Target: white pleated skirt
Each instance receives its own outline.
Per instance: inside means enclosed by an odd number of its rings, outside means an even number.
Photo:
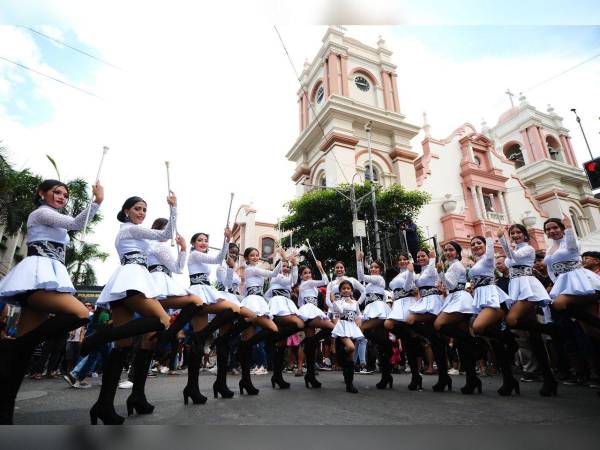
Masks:
[[[484,308],[490,308],[499,309],[502,303],[508,302],[506,306],[510,305],[510,298],[501,288],[491,283],[490,285],[482,286],[475,289],[473,297],[473,307],[478,311]]]
[[[509,282],[509,292],[508,296],[514,301],[521,300],[525,300],[535,302],[541,301],[546,302],[551,302],[551,299],[546,290],[538,279],[533,276],[523,276],[519,277],[511,278]]]
[[[392,306],[391,311],[387,318],[387,319],[396,321],[405,322],[410,312],[410,307],[414,305],[418,300],[414,297],[406,297],[394,301]]]
[[[391,311],[390,307],[383,301],[379,300],[376,300],[365,307],[363,314],[363,320],[379,319],[383,320],[387,319]]]
[[[272,317],[294,315],[298,315],[298,309],[292,300],[284,296],[279,295],[270,298],[269,305],[270,314]]]
[[[177,284],[175,280],[164,272],[160,272],[151,272],[150,274],[153,279],[155,284],[157,288],[160,293],[159,297],[158,295],[159,300],[163,300],[169,297],[178,296],[184,296],[194,293],[190,290],[184,288]]]
[[[332,336],[338,338],[349,338],[354,339],[365,338],[362,332],[358,326],[354,321],[344,320],[339,320],[332,331]]]
[[[298,309],[298,315],[302,320],[306,322],[312,320],[316,318],[323,319],[327,319],[327,314],[320,309],[312,303],[306,303],[299,308]]]
[[[97,305],[107,305],[111,302],[123,299],[127,296],[127,291],[136,291],[140,292],[147,298],[160,298],[161,293],[155,283],[154,279],[146,267],[138,264],[126,264],[118,267],[113,273],[111,277],[103,289],[97,301]]]
[[[438,315],[440,311],[443,304],[443,298],[439,295],[434,294],[423,297],[417,300],[414,304],[409,307],[409,312],[417,314],[422,314],[429,313],[434,315]]]
[[[189,289],[191,292],[201,298],[205,304],[212,304],[217,303],[220,298],[223,298],[219,291],[218,291],[213,287],[209,285],[196,284],[190,286]]]
[[[28,256],[15,266],[9,272],[0,282],[0,297],[10,302],[10,298],[23,293],[40,289],[58,292],[68,293],[72,294],[76,292],[66,268],[61,262],[51,258],[39,256]]]
[[[271,317],[269,307],[265,299],[258,295],[247,295],[241,302],[241,306],[246,308],[254,312],[258,316],[264,316]]]
[[[460,290],[449,294],[442,305],[440,312],[453,313],[474,314],[478,312],[474,307],[473,302],[474,304],[473,297],[469,293],[464,290]]]
[[[584,268],[578,268],[566,273],[560,274],[556,280],[552,289],[549,295],[553,300],[561,294],[577,296],[583,296],[592,295],[599,291],[600,291],[600,276],[589,270]]]
[[[237,305],[241,306],[241,304],[240,300],[237,295],[234,294],[230,292],[224,291],[218,291],[219,297]]]

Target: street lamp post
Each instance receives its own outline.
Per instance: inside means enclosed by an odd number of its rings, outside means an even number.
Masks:
[[[365,126],[365,130],[368,136],[368,148],[369,168],[369,172],[371,184],[371,199],[373,211],[374,226],[375,242],[375,247],[377,260],[381,260],[381,245],[380,240],[378,219],[376,203],[376,197],[374,185],[374,177],[372,157],[371,144],[371,126],[372,124],[370,120]]]
[[[589,153],[592,160],[594,159],[594,157],[592,153],[586,136],[582,126],[580,117],[577,115],[575,107],[570,110],[575,114],[576,118],[576,122],[577,121],[579,125],[587,147]]]

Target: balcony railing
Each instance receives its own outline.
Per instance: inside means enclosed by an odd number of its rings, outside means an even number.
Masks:
[[[496,222],[503,223],[505,222],[505,215],[501,213],[491,211],[487,211],[486,213],[488,217],[488,219]]]

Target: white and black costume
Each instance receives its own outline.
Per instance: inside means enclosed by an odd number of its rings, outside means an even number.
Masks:
[[[582,267],[581,261],[579,244],[572,228],[566,228],[562,239],[553,242],[558,244],[558,249],[553,253],[548,253],[543,262],[547,265],[549,274],[555,284],[549,294],[553,300],[561,294],[577,296],[585,296],[592,295],[600,291],[600,276],[589,270]]]
[[[344,338],[357,339],[365,337],[356,322],[356,320],[361,318],[360,308],[358,302],[352,298],[348,298],[340,297],[340,300],[336,300],[332,305],[332,308],[335,314],[339,316],[339,319],[331,333],[333,337],[340,338]]]
[[[212,256],[206,253],[192,249],[188,259],[188,268],[191,286],[190,290],[199,297],[207,304],[212,304],[217,303],[220,298],[223,298],[215,288],[211,286],[209,278],[211,269],[209,265],[221,264],[228,251],[229,243],[226,239],[220,252],[216,255]]]
[[[241,303],[242,306],[251,310],[258,316],[266,316],[270,318],[272,317],[267,303],[263,297],[263,289],[265,278],[272,278],[278,275],[281,271],[282,264],[280,260],[273,270],[262,269],[254,265],[247,265],[245,269],[245,296]]]
[[[363,320],[378,319],[385,320],[391,311],[390,307],[386,304],[385,279],[380,275],[365,275],[363,263],[362,261],[357,261],[357,272],[358,280],[367,283],[365,290],[365,295],[362,300],[365,305],[363,312]]]
[[[269,300],[269,307],[271,317],[294,315],[298,315],[298,309],[296,305],[291,299],[291,289],[296,284],[298,277],[298,266],[292,266],[289,274],[285,275],[281,273],[271,279],[270,289],[265,293],[265,298]]]
[[[177,258],[173,257],[171,249],[167,242],[151,241],[148,248],[148,257],[147,259],[148,269],[160,293],[158,297],[160,300],[174,296],[184,296],[192,294],[191,290],[180,287],[172,277],[173,273],[182,274],[185,267],[187,256],[186,250],[179,251]]]
[[[28,292],[42,289],[57,292],[74,293],[75,289],[65,266],[65,249],[70,240],[68,231],[81,230],[85,225],[87,209],[83,211],[76,217],[71,217],[60,213],[55,209],[46,205],[42,205],[30,214],[27,221],[27,236],[28,256],[11,269],[9,273],[0,281],[0,298],[6,298],[9,302],[11,297]],[[99,207],[95,202],[90,207],[90,220],[94,217]]]
[[[146,228],[138,224],[127,222],[122,224],[115,240],[115,244],[121,264],[113,274],[103,289],[97,301],[98,305],[108,306],[111,302],[123,299],[129,296],[128,292],[135,291],[142,293],[147,298],[160,298],[161,293],[148,269],[147,264],[148,249],[152,240],[156,241],[167,240],[173,236],[176,222],[176,208],[171,206],[169,222],[163,231]]]
[[[221,297],[240,306],[239,292],[239,288],[241,281],[239,276],[232,267],[222,264],[217,267],[216,273],[217,283],[217,288]]]
[[[398,275],[389,283],[389,288],[393,291],[394,301],[390,314],[388,315],[388,319],[401,322],[405,322],[410,312],[410,307],[414,305],[417,301],[416,297],[417,291],[414,279],[414,273],[406,269],[401,269]]]
[[[445,272],[441,272],[440,277],[442,282],[446,288],[448,293],[442,306],[439,312],[452,313],[473,314],[477,312],[473,305],[473,297],[465,290],[467,278],[467,273],[463,264],[459,260],[455,259],[449,262],[449,266]]]
[[[510,305],[510,298],[504,291],[495,284],[495,260],[493,239],[490,237],[485,238],[486,249],[484,254],[478,259],[469,272],[469,277],[473,290],[473,307],[478,311],[484,308],[490,308],[499,309],[503,303],[508,302]]]
[[[437,285],[440,280],[435,265],[436,262],[434,258],[431,258],[429,264],[422,268],[421,274],[415,274],[415,284],[419,290],[420,299],[408,308],[411,313],[420,314],[429,313],[434,315],[438,315],[441,309],[443,302],[440,290],[438,289]]]
[[[333,309],[333,305],[331,297],[331,294],[333,294],[334,298],[333,302],[340,300],[341,296],[339,290],[339,285],[343,280],[348,281],[352,283],[353,290],[357,290],[361,293],[358,300],[361,305],[366,294],[364,285],[355,278],[343,275],[345,276],[337,277],[335,279],[328,283],[326,293],[326,305],[330,308],[330,312],[333,317],[337,319],[337,313]]]
[[[327,314],[319,308],[318,297],[318,288],[327,285],[329,281],[326,273],[321,273],[322,279],[320,280],[310,280],[302,281],[299,286],[298,307],[299,305],[298,315],[303,321],[307,322],[316,318],[323,319],[327,319]]]

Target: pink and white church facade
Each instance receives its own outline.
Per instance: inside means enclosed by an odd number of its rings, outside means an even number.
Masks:
[[[479,131],[471,124],[465,122],[445,138],[433,137],[425,115],[422,127],[407,122],[401,110],[401,100],[398,95],[396,67],[392,61],[392,54],[381,37],[374,48],[345,35],[343,27],[330,26],[323,38],[323,44],[312,62],[305,62],[301,78],[303,89],[298,89],[299,135],[285,157],[296,165],[292,179],[300,195],[315,186],[334,186],[369,174],[366,123],[371,122],[371,142],[374,177],[383,187],[398,183],[410,190],[417,189],[429,192],[433,199],[421,212],[416,222],[443,241],[455,239],[465,246],[473,235],[483,234],[484,226],[496,227],[500,224],[522,223],[529,228],[534,248],[546,248],[542,225],[546,218],[567,214],[572,218],[577,233],[584,241],[597,242],[600,235],[600,200],[594,198],[586,177],[575,157],[568,131],[562,124],[562,118],[550,107],[544,112],[529,104],[524,96],[519,97],[518,104],[501,115],[496,124],[490,127],[484,122]],[[423,128],[424,136],[419,149],[413,147],[412,141]]]

